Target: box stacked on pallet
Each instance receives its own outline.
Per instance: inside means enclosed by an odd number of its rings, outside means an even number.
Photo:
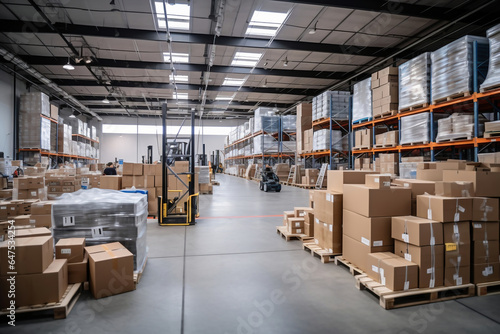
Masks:
[[[45,177],[41,176],[26,176],[24,177],[14,178],[13,183],[13,199],[18,200],[37,199],[42,200],[46,199],[47,195],[47,190],[45,186]]]
[[[380,134],[376,134],[375,139],[375,143],[374,147],[395,147],[398,145],[399,141],[399,133],[398,129],[393,131],[388,131]]]
[[[331,134],[332,150],[339,151],[343,151],[342,132],[339,130],[332,130],[330,133],[330,129],[321,129],[323,130],[313,131],[313,151],[328,150],[330,149],[330,136]]]
[[[481,93],[482,92],[493,89],[498,88],[500,84],[500,25],[497,25],[487,30],[486,35],[489,41],[489,64],[488,69],[487,76],[485,80],[480,86]]]
[[[308,103],[302,103],[297,106],[296,110],[297,114],[296,121],[296,133],[297,153],[301,154],[305,151],[306,153],[305,142],[307,137],[303,134],[307,130],[312,129],[312,105]]]
[[[260,107],[255,110],[254,115],[254,133],[258,132],[263,131],[267,133],[273,133],[278,132],[279,128],[279,116],[275,116],[275,112],[272,108],[268,108]]]
[[[372,117],[372,99],[371,82],[371,78],[369,78],[360,82],[359,82],[354,85],[353,101],[352,122],[358,122],[371,119]]]
[[[367,273],[369,277],[380,283],[393,291],[402,291],[417,288],[418,286],[418,268],[417,264],[402,258],[390,252],[377,252],[373,253],[369,253],[367,257],[367,265],[369,269]]]
[[[313,98],[313,102],[312,111],[313,121],[330,118],[330,106],[331,108],[331,115],[333,119],[340,120],[347,120],[348,118],[350,93],[345,91],[326,91],[320,95]]]
[[[388,67],[380,71],[373,73],[371,79],[372,98],[373,110],[373,117],[381,117],[397,113],[398,107],[398,67]]]
[[[51,122],[48,118],[40,117],[40,114],[50,118],[50,106],[49,97],[43,93],[26,93],[21,95],[21,98],[19,112],[19,148],[36,148],[44,150],[51,150]]]
[[[52,204],[53,227],[53,234],[56,242],[64,238],[86,238],[86,245],[97,245],[109,242],[119,242],[134,254],[134,269],[141,269],[147,256],[146,232],[147,226],[148,204],[146,195],[131,193],[123,193],[118,191],[99,189],[92,189],[69,194],[65,194]]]
[[[473,115],[455,113],[450,116],[446,118],[438,119],[438,132],[436,138],[436,142],[450,141],[454,140],[463,139],[472,139],[474,136],[474,120]],[[478,124],[478,136],[482,136],[484,125],[482,124]]]
[[[319,170],[317,169],[305,169],[305,176],[302,177],[302,183],[300,184],[307,186],[315,186],[318,179],[319,174]]]
[[[359,149],[368,149],[372,147],[373,143],[372,130],[373,132],[372,128],[366,128],[364,129],[358,130],[354,132],[354,148]]]
[[[483,37],[471,36],[465,36],[431,53],[431,59],[432,63],[431,72],[432,83],[431,86],[433,105],[449,98],[465,96],[472,94],[473,90],[473,75],[474,71],[473,54],[474,53],[473,46],[477,41],[477,61],[480,73],[487,73],[488,67],[488,52],[489,44],[488,39]],[[478,76],[478,83],[480,84],[485,80]]]
[[[478,162],[485,164],[500,163],[500,152],[494,152],[492,153],[482,153],[478,154]]]
[[[309,153],[313,152],[314,136],[314,129],[311,128],[311,129],[304,131],[304,138],[303,149],[303,153]]]
[[[500,121],[492,121],[488,122],[485,122],[484,125],[484,132],[485,130],[484,137],[487,138],[500,136]]]
[[[424,53],[414,58],[399,66],[399,111],[405,111],[413,107],[426,107],[430,102],[430,84],[431,64],[430,53]]]
[[[59,153],[70,154],[71,154],[71,149],[72,149],[71,145],[72,139],[72,129],[71,125],[65,124],[63,122],[63,118],[59,118],[58,133],[58,149]]]
[[[401,117],[401,128],[400,130],[401,136],[400,145],[422,143],[426,144],[430,142],[430,114],[428,112],[417,114]]]
[[[286,182],[289,174],[290,168],[288,164],[284,163],[278,163],[273,166],[273,169],[275,173],[278,177],[280,181],[282,181]]]
[[[379,155],[380,161],[380,173],[383,174],[388,174],[395,178],[399,173],[399,155],[396,153],[387,153],[385,154],[381,154]]]
[[[426,194],[433,195],[435,194],[435,182],[431,181],[421,180],[409,179],[399,178],[401,179],[396,179],[392,182],[396,185],[411,189],[411,215],[416,217],[416,200],[418,195],[422,195]]]
[[[85,238],[69,238],[65,239],[60,239],[55,246],[55,255],[56,259],[66,259],[68,267],[68,283],[70,284],[88,282],[88,277],[87,273],[88,269],[88,255],[85,250]]]
[[[58,197],[64,193],[71,193],[77,190],[81,187],[75,188],[75,175],[69,175],[65,176],[61,175],[52,175],[45,178],[45,183],[47,187],[47,196],[50,200],[54,199]]]
[[[289,133],[295,133],[297,130],[296,121],[297,123],[297,116],[295,115],[283,115],[282,117],[281,115],[282,128],[281,126],[282,131]]]

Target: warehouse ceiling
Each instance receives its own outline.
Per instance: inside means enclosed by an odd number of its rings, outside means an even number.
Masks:
[[[165,100],[172,114],[184,115],[193,108],[203,111],[203,118],[244,118],[252,116],[254,110],[260,106],[276,108],[281,112],[290,112],[295,104],[306,101],[328,89],[350,90],[353,83],[369,76],[371,72],[392,64],[396,65],[424,51],[432,51],[465,34],[485,35],[486,29],[500,22],[498,1],[461,1],[300,0],[183,0],[154,1],[142,0],[0,0],[0,46],[20,58],[98,115],[133,115],[157,117]],[[43,82],[3,59],[1,66],[7,70],[14,70],[43,87]],[[62,68],[69,62],[74,70]]]

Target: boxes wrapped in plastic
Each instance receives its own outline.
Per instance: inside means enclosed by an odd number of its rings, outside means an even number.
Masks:
[[[259,135],[253,138],[254,155],[255,154],[259,154],[274,153],[278,152],[278,143],[276,139],[269,135],[265,134],[263,135]]]
[[[46,118],[40,117],[39,113],[28,113],[20,111],[19,116],[19,144],[20,148],[37,148],[45,150],[51,150],[51,121]]]
[[[474,135],[474,119],[472,114],[466,114],[455,113],[450,116],[446,118],[438,119],[438,132],[436,138],[436,142],[458,139],[471,139]],[[478,126],[478,136],[482,136],[484,130],[484,126],[481,122]]]
[[[371,78],[369,78],[354,84],[353,101],[353,105],[352,118],[353,122],[365,119],[371,119],[372,115],[372,97],[371,82]]]
[[[488,29],[486,34],[489,41],[489,63],[487,75],[485,80],[480,87],[481,93],[491,88],[497,88],[500,84],[500,24],[499,24],[489,29]]]
[[[401,128],[400,133],[401,137],[400,144],[402,145],[406,144],[417,143],[430,142],[430,114],[427,112],[421,113],[403,117],[401,119]]]
[[[318,96],[313,98],[312,109],[312,117],[313,121],[321,119],[330,117],[330,105],[332,109],[332,118],[339,120],[348,120],[349,102],[350,93],[345,91],[327,91]]]
[[[465,36],[431,53],[431,62],[432,60],[431,73],[432,83],[431,87],[433,103],[442,99],[463,93],[466,94],[473,92],[473,74],[474,70],[473,57],[473,45],[476,41],[478,46],[477,55],[477,59],[480,73],[486,73],[488,69],[489,44],[487,38],[474,36]],[[479,85],[485,80],[478,76]]]
[[[244,125],[240,125],[236,128],[238,129],[238,134],[237,138],[238,140],[244,138],[245,136],[245,125],[243,124]]]
[[[431,63],[430,53],[426,52],[410,60],[399,66],[399,110],[430,103],[430,85]]]
[[[268,108],[260,107],[255,110],[254,115],[254,133],[258,132],[263,130],[264,132],[273,133],[278,131],[279,127],[279,116],[274,116],[275,112],[272,108]]]
[[[147,196],[143,194],[129,193],[124,193],[117,191],[94,188],[87,190],[82,190],[72,193],[64,194],[52,204],[53,235],[56,243],[63,238],[86,238],[86,246],[115,242],[119,242],[134,254],[134,269],[142,268],[147,255],[147,245],[146,241],[148,206]]]
[[[295,132],[296,130],[296,119],[297,119],[296,115],[283,115],[285,116],[281,116],[282,126],[282,130],[286,132]]]
[[[207,166],[200,166],[196,168],[200,169],[199,170],[198,180],[200,184],[209,184],[210,182],[210,168]]]
[[[330,137],[329,133],[330,133],[329,129],[324,129],[313,132],[313,151],[324,150],[330,150]],[[332,149],[336,151],[343,151],[343,143],[342,132],[339,130],[331,130],[332,142]]]
[[[32,116],[41,114],[45,116],[50,117],[51,116],[50,111],[50,105],[49,96],[44,93],[38,92],[31,92],[27,93],[21,94],[19,111],[22,113],[31,114]]]
[[[406,179],[416,179],[416,174],[418,162],[400,162],[399,165],[399,178]]]

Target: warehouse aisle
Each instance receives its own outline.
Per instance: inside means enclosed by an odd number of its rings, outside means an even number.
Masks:
[[[459,331],[464,332],[500,333],[500,295],[473,298],[388,311],[381,308],[374,297],[355,288],[352,276],[345,270],[332,264],[322,264],[303,250],[299,241],[286,242],[275,233],[275,226],[282,224],[282,212],[297,206],[306,206],[308,202],[308,191],[286,186],[281,193],[266,193],[259,191],[257,183],[225,175],[216,175],[222,185],[214,188],[214,195],[202,195],[200,200],[202,217],[194,227],[159,227],[154,220],[148,223],[149,261],[137,291],[95,301],[88,293],[81,297],[68,319],[56,321],[46,318],[19,321],[15,329],[0,326],[1,333],[254,333],[351,333],[355,332],[386,333],[427,333]]]

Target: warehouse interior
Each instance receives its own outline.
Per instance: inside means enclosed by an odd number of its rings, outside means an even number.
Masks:
[[[496,0],[460,1],[403,0],[343,1],[307,0],[105,0],[0,0],[0,332],[76,333],[87,332],[247,333],[374,332],[427,333],[450,331],[496,333],[500,330],[500,156],[497,139],[500,135],[500,10]]]

